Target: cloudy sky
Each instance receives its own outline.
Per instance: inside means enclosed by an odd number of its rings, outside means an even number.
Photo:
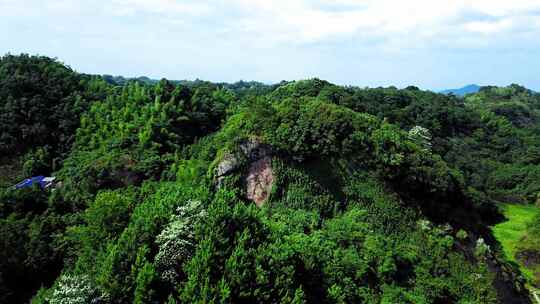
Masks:
[[[215,81],[255,80],[269,82],[317,77],[341,84],[364,86],[413,85],[432,90],[457,87],[470,83],[504,85],[516,82],[540,91],[540,0],[256,0],[48,0],[0,0],[0,53],[29,53],[56,57],[80,72],[132,76],[146,75],[154,78],[187,79],[197,78]]]

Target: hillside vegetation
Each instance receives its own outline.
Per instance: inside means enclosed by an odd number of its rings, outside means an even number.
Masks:
[[[520,266],[522,271],[527,278],[538,285],[538,279],[539,265],[533,261],[529,261],[530,258],[535,259],[535,254],[529,255],[537,250],[539,243],[534,244],[527,240],[538,239],[538,237],[530,234],[538,234],[538,228],[534,226],[538,224],[538,217],[540,217],[540,208],[535,206],[515,205],[506,204],[501,206],[508,220],[498,224],[494,228],[494,235],[501,243],[503,251],[508,259]]]
[[[202,81],[171,81],[83,75],[48,57],[6,55],[0,59],[0,168],[7,168],[0,193],[0,303],[209,303],[530,303],[527,285],[540,287],[540,215],[533,218],[512,257],[505,253],[489,227],[506,220],[497,203],[533,204],[540,199],[540,95],[520,86],[486,87],[463,98],[410,88],[363,88],[339,86],[317,79],[266,85],[254,82],[219,84]],[[54,175],[59,181],[53,189],[31,188],[16,190],[8,186],[32,175]],[[514,261],[522,263],[530,272],[525,278]]]

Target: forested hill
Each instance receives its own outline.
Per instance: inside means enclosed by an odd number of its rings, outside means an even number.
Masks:
[[[79,74],[58,61],[46,57],[6,55],[0,59],[0,288],[0,303],[163,303],[530,303],[529,290],[540,286],[540,214],[527,225],[514,257],[508,257],[490,227],[505,220],[499,204],[534,205],[540,198],[540,95],[520,86],[486,87],[463,98],[411,88],[402,89],[342,87],[317,79],[267,85],[254,82],[219,84],[204,81],[182,82],[132,80]],[[44,190],[38,185],[17,190],[12,186],[24,178],[38,175],[55,176],[58,182]]]
[[[441,91],[440,93],[445,94],[453,94],[457,96],[461,96],[462,97],[468,94],[477,93],[481,88],[480,86],[473,84],[469,85],[467,85],[463,87],[456,89],[449,89]]]

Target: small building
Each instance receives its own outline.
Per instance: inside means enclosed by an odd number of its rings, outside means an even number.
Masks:
[[[28,178],[19,183],[15,185],[15,189],[20,189],[29,188],[36,184],[40,186],[41,189],[46,189],[50,187],[54,184],[56,177],[35,176],[35,177]]]

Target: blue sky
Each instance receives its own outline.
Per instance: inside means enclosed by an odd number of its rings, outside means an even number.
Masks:
[[[502,85],[518,83],[540,91],[540,4],[539,0],[317,0],[198,0],[56,0],[0,0],[0,53],[28,53],[57,57],[80,72],[173,79],[199,79],[234,82],[241,79],[271,82],[318,77],[335,83],[362,86],[416,85],[422,88],[435,90],[458,87],[471,83]]]

